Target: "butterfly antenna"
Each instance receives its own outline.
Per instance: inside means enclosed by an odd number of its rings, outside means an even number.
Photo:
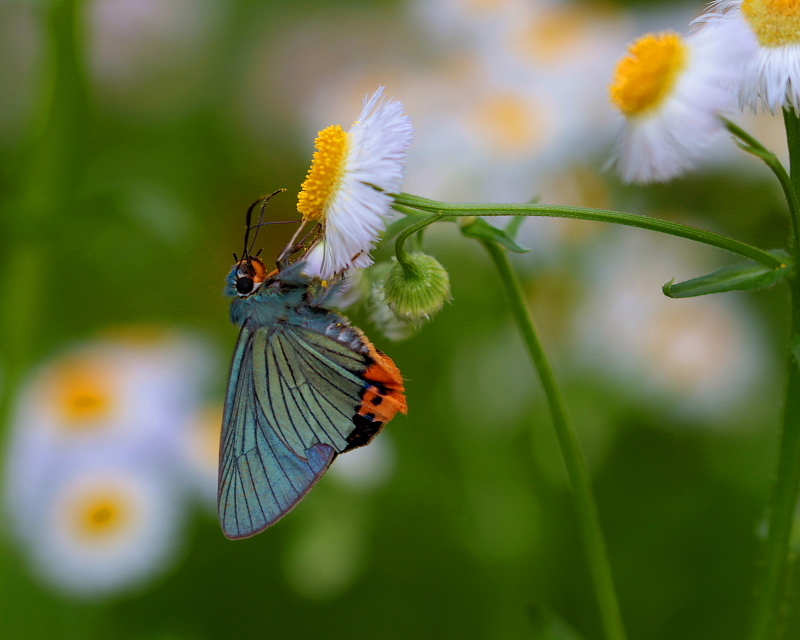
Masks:
[[[244,240],[243,256],[243,260],[248,257],[248,244],[249,234],[251,227],[251,222],[252,212],[255,207],[263,200],[263,198],[259,198],[248,207],[246,215],[246,220]]]
[[[261,204],[259,219],[258,223],[252,227],[250,225],[250,216],[255,205],[258,201],[252,205],[248,211],[247,226],[248,224],[247,232],[248,234],[251,228],[255,228],[255,234],[248,250],[248,255],[252,250],[257,238],[261,226],[264,226],[263,219],[265,209],[267,204],[273,197],[282,192],[286,189],[279,189],[260,200]]]

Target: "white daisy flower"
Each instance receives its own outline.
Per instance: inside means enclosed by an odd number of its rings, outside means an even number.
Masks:
[[[413,136],[413,129],[400,101],[383,100],[384,87],[380,87],[372,96],[366,99],[362,113],[347,133],[338,124],[322,130],[317,137],[313,162],[298,198],[298,210],[303,216],[303,222],[318,221],[322,226],[322,237],[307,254],[307,273],[327,279],[344,270],[354,267],[366,267],[372,263],[370,252],[383,229],[393,201],[392,194],[398,192],[403,181],[406,153]]]
[[[800,5],[794,0],[717,0],[710,5],[711,11],[697,20],[720,27],[716,34],[722,42],[748,48],[739,88],[740,105],[756,112],[760,106],[773,113],[779,112],[783,107],[789,107],[800,113]]]
[[[690,247],[678,240],[621,228],[615,230],[586,265],[585,292],[572,315],[575,356],[580,364],[605,379],[622,381],[617,387],[642,403],[672,415],[672,422],[701,426],[730,425],[735,418],[748,420],[759,406],[756,401],[764,392],[761,383],[765,372],[771,370],[771,353],[765,342],[764,331],[745,299],[734,294],[706,296],[675,300],[662,295],[661,286],[672,278],[681,281],[712,270],[717,257],[709,248]]]
[[[216,509],[218,474],[219,446],[221,429],[223,418],[223,405],[207,405],[197,415],[183,441],[184,456],[188,464],[190,481],[197,491],[201,499]]]
[[[13,525],[24,534],[31,528],[32,508],[57,481],[54,476],[58,469],[72,465],[76,459],[93,458],[102,459],[120,452],[141,457],[170,468],[178,467],[186,458],[183,451],[213,364],[207,349],[198,341],[170,334],[157,329],[141,329],[79,345],[42,366],[23,386],[14,406],[5,470],[4,492]]]
[[[740,71],[741,59],[736,43],[725,43],[716,36],[716,27],[710,25],[685,37],[670,31],[642,36],[629,46],[628,55],[619,62],[610,89],[611,99],[625,119],[613,162],[624,181],[638,183],[669,180],[693,166],[723,128],[718,114],[735,109],[735,97],[732,89]]]
[[[37,571],[53,587],[79,597],[91,598],[135,588],[167,567],[177,548],[178,534],[182,518],[179,497],[169,479],[152,468],[133,464],[129,461],[111,458],[102,461],[95,459],[75,466],[59,476],[50,493],[42,497],[37,508],[37,526],[29,532],[27,539]]]

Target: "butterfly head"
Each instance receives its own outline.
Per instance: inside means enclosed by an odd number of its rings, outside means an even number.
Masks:
[[[235,264],[228,276],[228,286],[226,292],[229,296],[243,298],[249,297],[258,291],[268,276],[264,263],[258,257],[252,256],[247,256]]]

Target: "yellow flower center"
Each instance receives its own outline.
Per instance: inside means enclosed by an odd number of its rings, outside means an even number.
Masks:
[[[84,538],[96,541],[102,538],[108,538],[119,532],[129,520],[130,510],[125,497],[117,493],[97,494],[86,496],[76,505],[75,522],[77,532]]]
[[[533,20],[518,36],[514,44],[524,55],[528,55],[539,63],[549,63],[558,62],[571,53],[573,54],[587,38],[589,28],[596,17],[583,8],[573,7],[558,7]]]
[[[534,147],[542,132],[541,119],[536,117],[531,106],[520,96],[510,93],[495,95],[483,104],[479,105],[473,117],[475,125],[495,151],[502,153],[511,153],[528,150]]]
[[[73,362],[67,364],[57,373],[53,397],[57,411],[68,428],[80,429],[97,424],[101,420],[109,415],[113,406],[113,394],[109,384],[108,373],[103,371],[98,366],[85,362]]]
[[[298,196],[298,210],[303,216],[304,220],[320,220],[324,219],[331,196],[335,191],[343,175],[348,149],[348,134],[337,124],[320,131],[315,141],[316,150],[313,155],[312,165],[302,185],[301,191]]]
[[[212,470],[216,474],[219,457],[220,434],[223,417],[223,407],[219,405],[206,408],[194,426],[191,443],[191,453],[194,459],[202,468]]]
[[[800,4],[795,0],[743,0],[741,8],[743,14],[756,36],[760,44],[765,47],[776,47],[796,44],[800,44]]]
[[[658,34],[648,34],[637,40],[629,46],[627,55],[618,63],[612,83],[609,88],[611,100],[624,114],[630,116],[639,115],[657,108],[670,94],[681,72],[685,67],[688,56],[687,47],[679,35],[673,32],[665,32]]]

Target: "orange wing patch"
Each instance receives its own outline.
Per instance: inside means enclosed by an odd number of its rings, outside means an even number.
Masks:
[[[362,336],[372,362],[364,372],[363,378],[367,386],[363,394],[360,407],[353,419],[356,428],[347,439],[349,443],[347,450],[368,444],[387,422],[391,420],[398,411],[407,414],[407,405],[402,375],[390,357],[375,348],[366,337]]]
[[[385,424],[393,418],[399,410],[404,414],[408,411],[403,380],[401,373],[390,357],[375,348],[371,343],[367,342],[373,362],[364,373],[365,380],[373,384],[366,389],[359,412],[360,415],[368,416],[372,414],[372,419]]]

